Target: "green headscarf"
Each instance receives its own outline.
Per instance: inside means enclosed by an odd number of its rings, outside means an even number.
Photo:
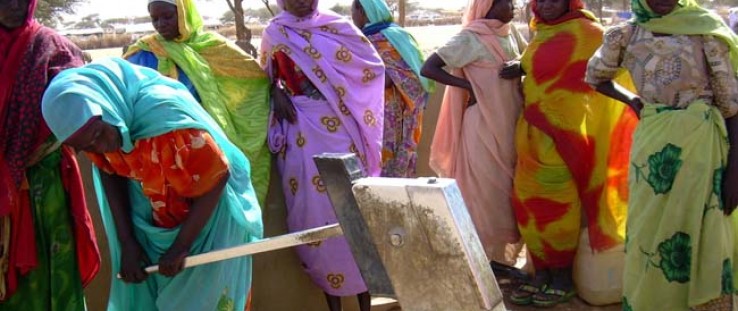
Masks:
[[[171,78],[178,79],[178,66],[191,81],[201,99],[201,105],[212,116],[228,137],[254,164],[252,171],[252,179],[261,203],[265,202],[269,184],[271,155],[266,144],[269,115],[269,80],[257,62],[232,42],[220,35],[203,29],[203,21],[196,8],[194,0],[174,0],[177,11],[178,24],[180,36],[170,42],[157,33],[142,38],[129,48],[123,58],[127,58],[143,50],[151,52],[158,58],[158,71]]]
[[[397,50],[402,58],[420,79],[424,89],[431,94],[435,88],[435,83],[421,75],[420,72],[424,62],[424,56],[416,40],[411,34],[401,27],[393,23],[394,19],[389,8],[384,0],[360,0],[361,5],[370,23],[366,24],[363,30],[382,24],[388,24],[380,31]]]
[[[645,0],[631,0],[631,4],[632,10],[635,15],[635,23],[640,26],[652,32],[657,33],[681,35],[708,35],[716,37],[724,41],[730,49],[730,59],[734,70],[738,73],[738,38],[721,17],[703,8],[694,0],[680,0],[677,6],[671,13],[661,16],[652,11]]]

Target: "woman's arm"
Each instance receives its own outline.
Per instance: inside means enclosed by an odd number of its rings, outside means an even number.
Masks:
[[[710,86],[713,92],[714,105],[720,110],[723,115],[733,115],[725,120],[730,148],[729,148],[727,165],[724,172],[722,188],[722,198],[724,206],[723,212],[729,216],[735,209],[738,204],[738,116],[735,115],[738,102],[738,81],[731,63],[729,46],[719,39],[711,36],[702,37],[705,57],[708,67]]]
[[[643,105],[639,97],[635,94],[611,80],[610,81],[606,81],[593,86],[597,92],[622,102],[626,104],[631,107],[638,117],[640,116],[640,112],[643,106]]]
[[[468,104],[474,104],[476,101],[471,83],[467,80],[450,74],[443,69],[446,65],[444,61],[437,53],[433,53],[425,62],[421,70],[421,75],[430,79],[437,81],[446,85],[462,88],[469,91],[471,97]]]
[[[180,227],[180,230],[175,240],[166,252],[159,260],[159,270],[161,274],[170,277],[174,276],[181,272],[184,268],[184,260],[189,254],[189,250],[202,229],[209,220],[219,201],[230,175],[227,171],[221,178],[219,182],[210,190],[201,196],[194,198],[190,208],[189,214]]]
[[[450,74],[443,69],[446,65],[446,64],[437,53],[433,53],[425,62],[421,70],[421,75],[425,77],[442,83],[446,85],[459,87],[467,90],[472,91],[471,83],[467,80]]]
[[[109,174],[100,170],[101,181],[107,198],[109,207],[116,227],[116,231],[121,250],[121,267],[119,273],[124,281],[130,283],[139,283],[143,281],[147,278],[147,274],[144,270],[145,265],[150,265],[150,261],[137,240],[133,232],[132,218],[131,214],[128,184],[128,179],[122,176]]]

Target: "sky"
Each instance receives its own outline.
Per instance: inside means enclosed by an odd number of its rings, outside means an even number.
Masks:
[[[87,0],[77,5],[75,14],[71,16],[64,16],[68,20],[76,20],[88,15],[98,13],[101,19],[106,19],[124,17],[148,16],[147,6],[148,0],[126,0],[124,5],[120,5],[120,2],[111,0]],[[219,18],[229,9],[225,0],[195,0],[198,6],[198,9],[203,16]],[[439,8],[458,9],[464,7],[468,0],[420,0],[421,6],[431,8]],[[350,5],[353,0],[320,0],[319,6],[325,8],[329,8],[333,6],[337,3],[344,5]],[[261,8],[264,4],[259,0],[244,0],[244,7]],[[269,1],[273,4],[277,1]]]

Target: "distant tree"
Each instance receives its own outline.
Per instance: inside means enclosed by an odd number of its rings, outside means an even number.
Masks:
[[[37,9],[35,13],[35,17],[38,21],[47,26],[52,27],[56,26],[57,21],[60,20],[60,16],[62,13],[73,14],[75,11],[76,5],[85,1],[86,0],[40,0],[37,5]]]
[[[405,7],[407,12],[410,12],[415,11],[420,9],[421,7],[420,3],[417,1],[413,1],[403,0],[406,2]]]
[[[393,13],[393,14],[398,10],[399,0],[386,0],[386,2]]]
[[[261,20],[266,20],[270,19],[274,17],[275,13],[279,13],[281,10],[275,5],[269,5],[268,9],[266,6],[255,10],[253,9],[249,9],[245,10],[245,15],[259,18]]]
[[[271,5],[269,4],[269,0],[260,0],[263,4],[264,5],[266,10],[268,10],[272,17],[276,15],[275,12],[276,12],[280,9],[275,5]]]
[[[252,33],[250,29],[246,27],[244,19],[243,0],[225,0],[227,3],[232,13],[233,11],[236,30],[236,44],[240,47],[247,53],[254,57],[258,57],[258,52],[251,42],[252,37]],[[261,1],[268,5],[268,0],[263,0]]]
[[[78,23],[76,23],[74,27],[77,28],[81,29],[92,28],[100,27],[101,25],[101,21],[99,17],[99,14],[92,14],[82,18]]]
[[[398,0],[385,0],[391,10],[392,14],[396,19],[396,22],[400,23],[404,23],[404,17],[399,16],[400,13],[401,1],[404,2],[404,13],[412,12],[420,8],[420,5],[418,1]]]
[[[272,12],[277,12],[281,10],[275,5],[270,5],[272,6],[268,9],[265,7],[257,9],[244,9],[244,17],[252,17],[257,18],[260,20],[267,20],[273,17]],[[229,10],[223,14],[223,15],[220,19],[222,23],[231,22],[235,22],[235,14]]]
[[[233,11],[230,10],[225,12],[224,13],[220,19],[220,20],[222,23],[233,22],[235,21],[235,15]]]

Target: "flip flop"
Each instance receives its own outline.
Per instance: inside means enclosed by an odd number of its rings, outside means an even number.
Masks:
[[[514,304],[519,305],[529,305],[533,303],[533,299],[534,295],[540,293],[541,289],[530,284],[522,284],[515,289],[512,293],[510,297],[510,301]]]
[[[564,303],[567,302],[577,294],[574,288],[567,291],[559,289],[551,288],[550,286],[546,286],[541,292],[537,293],[532,296],[532,304],[537,307],[548,308],[553,307],[560,303]]]

